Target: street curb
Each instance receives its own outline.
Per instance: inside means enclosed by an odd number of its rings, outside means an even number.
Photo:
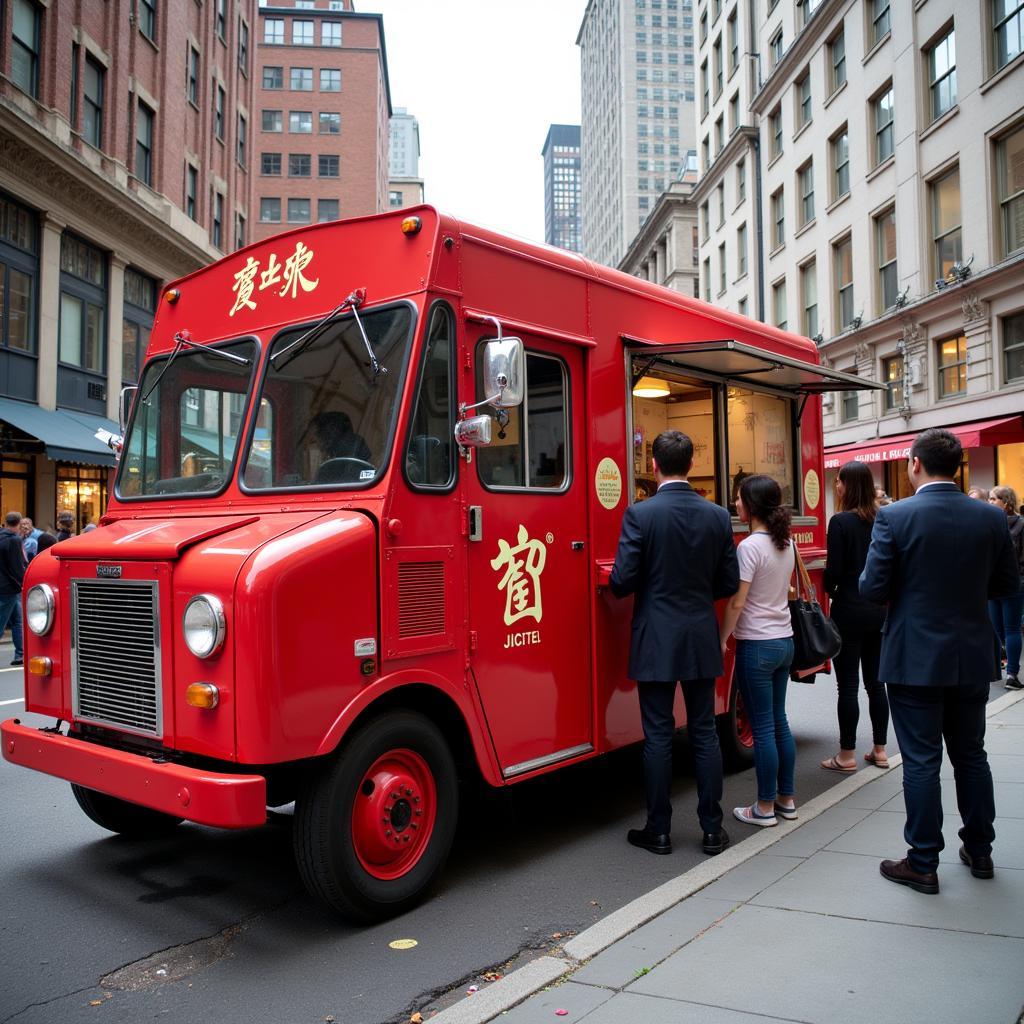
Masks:
[[[885,777],[903,764],[899,754],[889,757],[889,769],[871,771],[862,769],[800,807],[800,819],[795,822],[780,822],[779,826],[761,831],[719,855],[706,861],[627,904],[582,932],[564,945],[565,958],[545,956],[531,962],[428,1019],[430,1024],[484,1024],[561,978],[574,972],[586,961],[656,917],[777,843],[863,787]],[[1024,699],[1024,693],[1011,691],[988,704],[985,718],[991,718]]]

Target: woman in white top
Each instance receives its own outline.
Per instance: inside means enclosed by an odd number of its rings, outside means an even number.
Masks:
[[[720,630],[724,655],[730,635],[736,634],[735,676],[753,728],[757,799],[751,806],[734,809],[734,817],[745,823],[762,827],[777,825],[777,817],[795,820],[795,743],[786,717],[785,698],[794,651],[788,596],[795,563],[790,534],[790,510],[782,505],[781,488],[773,478],[763,475],[745,477],[738,493],[737,511],[741,521],[749,523],[750,532],[737,548],[741,582],[737,593],[728,601]]]

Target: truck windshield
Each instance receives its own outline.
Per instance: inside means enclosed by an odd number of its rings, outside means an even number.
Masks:
[[[248,360],[246,365],[229,361],[198,348],[183,350],[168,364],[168,357],[153,359],[144,371],[120,463],[116,493],[123,498],[199,494],[221,491],[230,477],[257,357],[256,343],[250,339],[218,347]]]
[[[398,407],[397,398],[409,348],[413,316],[410,306],[398,305],[360,314],[370,347],[383,371],[376,374],[356,320],[349,314],[275,363],[274,357],[308,332],[308,326],[284,332],[274,340],[260,397],[256,427],[243,470],[244,488],[258,490],[297,487],[370,485],[387,463]]]

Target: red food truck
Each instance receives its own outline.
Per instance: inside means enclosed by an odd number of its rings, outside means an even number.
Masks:
[[[818,366],[812,342],[562,252],[464,224],[425,207],[297,229],[247,247],[172,284],[161,296],[144,370],[130,406],[114,492],[100,529],[64,542],[33,560],[26,577],[26,709],[58,721],[41,730],[12,719],[1,726],[6,759],[70,781],[83,812],[113,832],[149,837],[188,821],[230,829],[263,825],[269,808],[294,803],[294,850],[300,873],[311,892],[356,921],[377,919],[406,909],[440,873],[454,836],[461,778],[475,772],[493,786],[507,786],[615,749],[641,738],[637,700],[626,671],[631,606],[606,590],[624,507],[652,492],[651,442],[664,428],[680,428],[695,440],[691,484],[710,501],[730,506],[745,474],[771,473],[794,508],[794,533],[808,563],[820,570],[824,548],[820,393],[865,387],[858,378]],[[729,672],[718,683],[717,704],[727,758],[741,764],[750,760],[751,734]]]

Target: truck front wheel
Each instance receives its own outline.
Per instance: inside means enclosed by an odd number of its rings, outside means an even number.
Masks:
[[[129,802],[73,783],[71,787],[76,801],[87,816],[98,825],[112,832],[138,839],[162,837],[172,831],[181,823],[182,819]]]
[[[731,688],[728,710],[717,718],[719,737],[725,768],[734,771],[745,770],[753,765],[754,757],[752,725],[737,684],[734,679]]]
[[[454,759],[440,730],[429,720],[415,712],[395,712],[368,722],[347,740],[340,751],[297,799],[293,834],[297,866],[308,891],[356,923],[378,921],[405,911],[422,896],[444,865],[453,840],[458,810],[458,785]]]

